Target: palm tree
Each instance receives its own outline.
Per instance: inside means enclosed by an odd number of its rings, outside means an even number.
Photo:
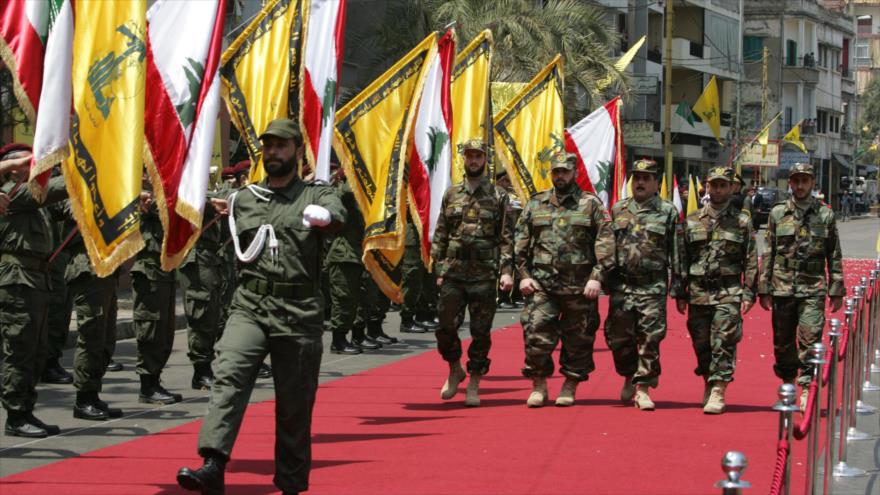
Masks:
[[[495,42],[494,47],[492,80],[504,82],[527,82],[559,52],[563,55],[566,80],[565,100],[570,120],[576,120],[591,110],[592,103],[602,101],[605,89],[598,82],[610,77],[612,89],[626,88],[627,79],[614,67],[610,49],[618,43],[618,35],[607,23],[602,10],[579,0],[549,0],[542,2],[531,0],[392,0],[387,3],[384,22],[357,42],[362,51],[361,56],[371,61],[376,69],[376,76],[433,30],[441,30],[454,22],[461,47],[485,28],[491,29]]]

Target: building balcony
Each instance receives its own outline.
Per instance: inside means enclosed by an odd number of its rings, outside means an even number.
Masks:
[[[806,61],[802,59],[786,59],[783,69],[783,82],[788,84],[803,83],[814,85],[819,82],[820,71],[812,60],[808,59]]]

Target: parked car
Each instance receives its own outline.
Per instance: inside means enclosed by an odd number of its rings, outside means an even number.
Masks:
[[[786,199],[786,193],[775,187],[762,187],[757,190],[755,195],[752,199],[752,215],[753,225],[756,230],[767,223],[769,213],[774,205]]]

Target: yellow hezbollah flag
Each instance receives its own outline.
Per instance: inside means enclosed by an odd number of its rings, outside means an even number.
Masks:
[[[337,112],[333,144],[365,220],[364,252],[363,261],[377,284],[390,299],[401,302],[401,275],[399,265],[404,249],[406,202],[404,191],[406,167],[407,147],[417,105],[413,104],[421,93],[428,66],[427,61],[432,59],[437,49],[437,34],[433,33]]]
[[[297,113],[298,103],[298,77],[301,54],[299,41],[302,31],[301,0],[270,0],[250,24],[223,53],[220,71],[223,96],[233,123],[239,131],[248,151],[251,161],[250,182],[258,182],[265,177],[262,161],[262,150],[259,136],[271,121],[278,118],[287,118]]]
[[[563,80],[561,56],[557,55],[522,91],[509,102],[506,108],[494,117],[495,140],[497,144],[497,154],[510,176],[520,198],[526,199],[552,186],[552,180],[550,176],[550,158],[554,153],[565,150],[564,135],[564,121],[562,95],[563,91]]]
[[[144,140],[146,0],[133,0],[124,2],[77,1],[72,63],[73,109],[70,134],[70,155],[62,165],[73,212],[97,276],[108,276],[121,264],[143,247],[139,226],[138,200],[142,187]]]
[[[489,145],[492,137],[491,128],[490,73],[492,50],[492,32],[486,29],[477,36],[457,55],[453,69],[451,85],[451,100],[453,120],[452,139],[453,146],[452,183],[458,183],[463,179],[464,173],[463,155],[458,147],[464,142],[473,138],[481,138]],[[488,155],[489,162],[487,168],[493,170],[491,149]]]
[[[694,178],[691,175],[689,178],[688,195],[686,213],[688,216],[699,209],[699,202],[697,197],[699,193],[696,187]]]
[[[694,106],[693,110],[710,128],[717,139],[720,140],[720,107],[718,90],[715,76],[713,76]]]
[[[646,36],[643,36],[622,55],[614,65],[615,69],[620,72],[624,72],[646,40]],[[597,83],[597,89],[602,90],[609,86],[614,79],[610,75]]]
[[[783,141],[789,143],[790,143],[799,148],[803,153],[807,153],[806,147],[800,138],[800,121],[784,136]]]
[[[659,192],[661,199],[669,201],[669,195],[666,177],[666,174],[663,174],[663,176],[660,188],[660,192]]]
[[[492,82],[490,88],[493,116],[506,108],[510,101],[521,92],[528,83],[506,82]]]

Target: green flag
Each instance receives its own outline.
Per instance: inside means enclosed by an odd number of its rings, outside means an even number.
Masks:
[[[694,120],[692,112],[690,107],[685,101],[681,101],[678,105],[676,109],[676,114],[677,114],[687,121],[690,126],[694,128]]]

